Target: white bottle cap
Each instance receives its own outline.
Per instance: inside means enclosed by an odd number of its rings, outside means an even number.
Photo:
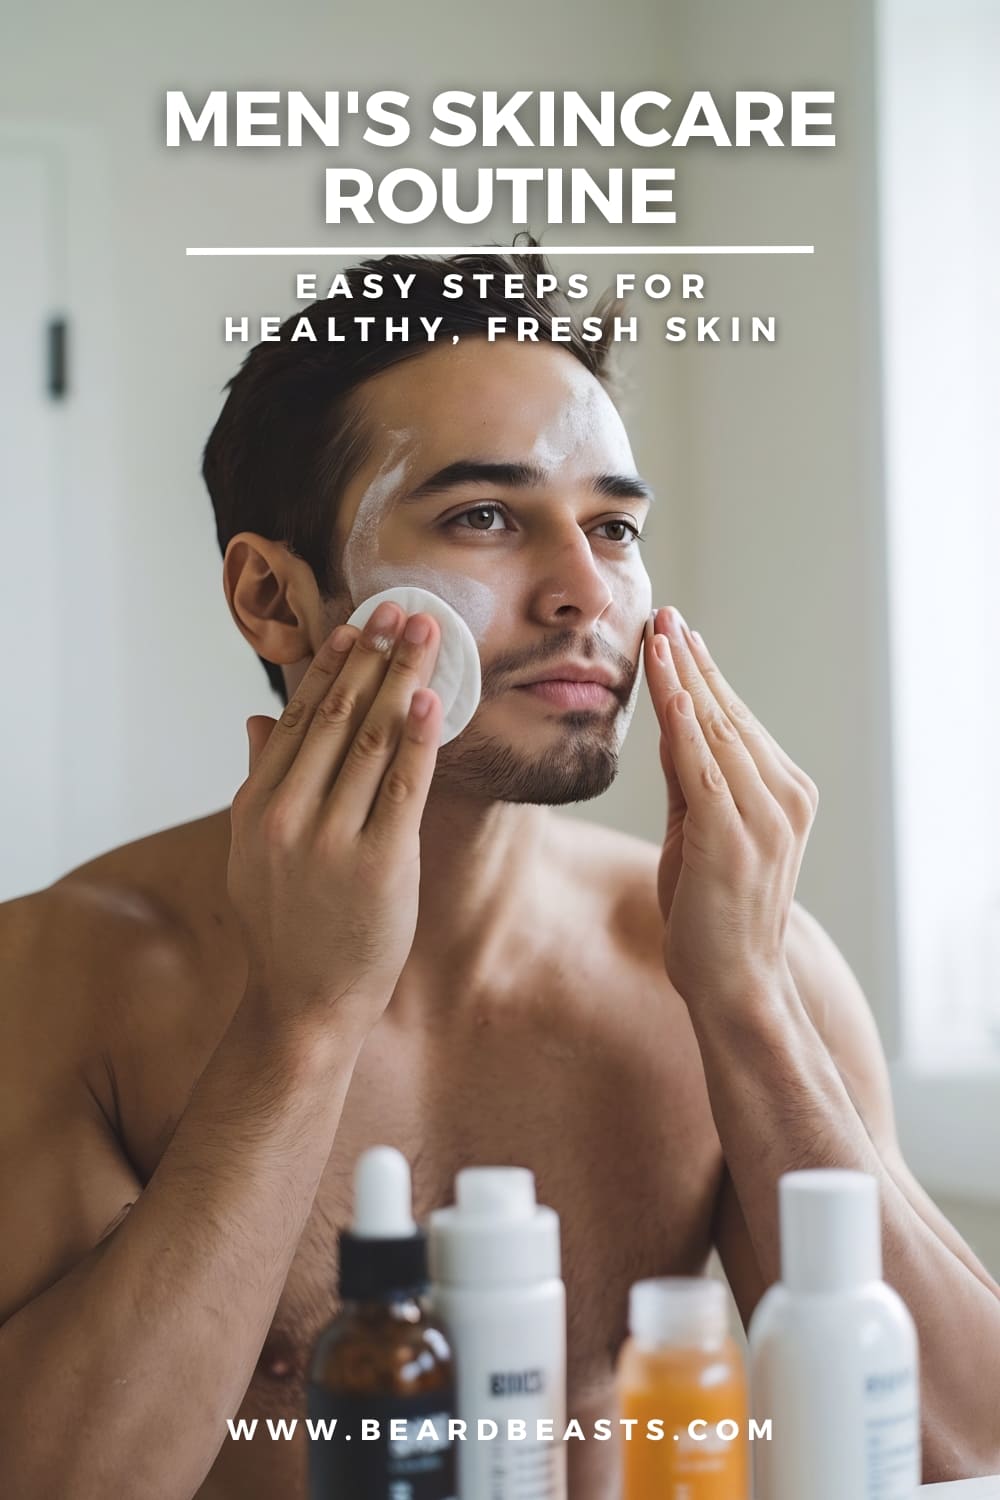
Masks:
[[[397,1149],[387,1146],[375,1146],[362,1153],[357,1160],[354,1177],[354,1216],[351,1231],[356,1238],[395,1239],[415,1235],[416,1227],[412,1214],[410,1169],[406,1159]]]
[[[559,1221],[553,1209],[536,1204],[534,1175],[529,1169],[514,1167],[472,1167],[461,1170],[456,1177],[456,1205],[434,1211],[430,1216],[429,1263],[432,1282],[445,1286],[500,1286],[523,1285],[560,1276]]]
[[[836,1169],[823,1169],[786,1173],[779,1181],[782,1281],[788,1289],[811,1294],[846,1290],[881,1278],[882,1268],[878,1185],[874,1177],[861,1172]]]
[[[631,1287],[629,1298],[629,1330],[638,1344],[648,1350],[675,1346],[718,1346],[728,1334],[728,1307],[726,1289],[720,1281],[705,1277],[693,1278],[667,1277],[639,1281]]]

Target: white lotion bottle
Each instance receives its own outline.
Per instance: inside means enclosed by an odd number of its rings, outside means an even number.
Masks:
[[[831,1169],[788,1173],[779,1180],[782,1280],[763,1295],[749,1327],[751,1404],[758,1427],[770,1419],[771,1437],[754,1441],[754,1500],[915,1500],[921,1475],[918,1348],[915,1325],[902,1299],[883,1282],[878,1189],[875,1178],[863,1173]]]
[[[432,1306],[447,1328],[455,1366],[455,1415],[468,1423],[466,1438],[456,1443],[459,1500],[566,1500],[566,1318],[565,1291],[560,1272],[559,1218],[553,1209],[537,1204],[533,1172],[517,1167],[469,1167],[457,1173],[455,1205],[433,1212],[429,1224],[429,1262]],[[524,1437],[508,1438],[508,1421],[525,1422]],[[549,1423],[539,1441],[536,1422]]]

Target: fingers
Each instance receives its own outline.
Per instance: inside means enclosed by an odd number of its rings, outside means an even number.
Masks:
[[[402,639],[407,618],[397,604],[385,601],[373,614],[363,630],[341,625],[324,642],[287,707],[265,741],[255,719],[248,723],[252,768],[246,787],[253,797],[264,792],[274,817],[288,830],[302,827],[318,816],[349,759],[351,764],[340,803],[356,802],[347,821],[357,830],[365,823],[381,777],[392,757],[414,690],[429,681],[440,640],[440,627],[429,616],[415,615],[409,624],[423,639]],[[380,706],[369,723],[369,715],[378,699]],[[387,681],[391,688],[382,696]]]
[[[667,617],[668,634],[655,634],[652,650],[661,667],[661,679],[669,691],[661,694],[663,720],[686,799],[691,806],[691,799],[681,769],[676,746],[676,736],[679,731],[691,738],[691,727],[682,723],[685,695],[693,704],[695,720],[706,749],[723,775],[733,801],[743,818],[757,820],[770,816],[770,805],[773,801],[753,759],[735,727],[714,699],[690,655],[679,624],[679,616]]]
[[[246,723],[249,753],[248,774],[252,774],[267,741],[277,722],[273,717],[262,715],[254,715],[249,718]]]
[[[322,701],[339,675],[358,636],[358,632],[352,627],[340,625],[324,641],[266,741],[255,742],[255,733],[248,728],[251,735],[252,781],[255,790],[265,793],[273,790],[283,779],[294,761],[307,732],[318,704]]]
[[[818,792],[810,777],[793,760],[733,690],[721,672],[701,637],[695,638],[688,629],[685,636],[693,659],[717,701],[740,731],[756,761],[759,747],[761,755],[758,766],[774,793],[784,798],[785,785],[778,776],[772,774],[771,767],[775,765],[786,773],[814,805],[818,802]],[[764,754],[765,750],[770,752],[770,759]]]
[[[644,635],[645,675],[653,690],[654,705],[660,725],[659,756],[666,784],[668,813],[667,822],[668,832],[684,814],[685,808],[683,794],[670,746],[670,737],[666,723],[667,697],[665,692],[656,690],[657,682],[660,678],[668,693],[676,692],[680,685],[671,657],[664,662],[654,648],[654,629],[649,620]]]
[[[346,746],[341,749],[325,812],[347,831],[359,832],[367,821],[383,779],[393,761],[415,693],[429,683],[440,642],[440,626],[432,617],[419,613],[409,618],[387,665],[377,693]],[[351,668],[344,670],[345,683]],[[324,716],[321,708],[317,720]]]
[[[670,829],[678,819],[683,817],[685,805],[682,790],[670,748],[669,735],[661,730],[659,738],[659,758],[665,781],[667,797],[667,825]]]
[[[683,688],[670,652],[663,654],[656,648],[657,634],[656,623],[664,613],[657,611],[651,623],[647,623],[644,645],[646,675],[650,686],[653,703],[662,732],[667,733],[667,707],[671,695]]]
[[[684,689],[673,693],[666,711],[668,725],[666,735],[670,743],[670,752],[687,811],[693,818],[699,837],[714,843],[719,836],[731,833],[740,826],[739,813],[728,782],[706,739],[694,710],[691,697]],[[666,653],[670,650],[665,640],[654,649]]]
[[[714,662],[703,640],[696,638],[675,610],[657,610],[653,626],[666,632],[680,678],[693,697],[703,723],[722,714],[732,727],[751,758],[764,785],[797,831],[811,823],[818,803],[818,791],[808,775],[798,767],[731,688]]]
[[[414,692],[398,744],[391,762],[382,779],[374,805],[363,832],[373,840],[376,849],[395,842],[415,842],[435,767],[443,720],[442,704],[436,694],[425,688],[419,688]]]

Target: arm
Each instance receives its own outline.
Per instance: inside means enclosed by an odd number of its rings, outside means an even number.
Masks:
[[[790,922],[794,885],[815,806],[815,790],[730,691],[702,644],[675,626],[666,647],[653,648],[654,691],[669,758],[687,806],[679,858],[660,867],[669,884],[665,952],[669,975],[687,1003],[703,1060],[713,1112],[729,1172],[718,1214],[720,1249],[745,1317],[760,1291],[779,1275],[776,1179],[786,1170],[837,1165],[870,1172],[880,1183],[886,1274],[914,1314],[921,1340],[925,1478],[939,1480],[1000,1469],[1000,1419],[995,1393],[1000,1383],[1000,1290],[911,1178],[896,1143],[885,1065],[867,1006],[845,964],[824,934],[801,913]]]
[[[16,1018],[9,1012],[2,1086],[5,1105],[0,1191],[4,1228],[0,1280],[0,1492],[24,1500],[60,1495],[82,1500],[109,1494],[188,1500],[208,1473],[250,1379],[335,1136],[361,1036],[347,1032],[291,1042],[265,1006],[248,995],[210,1060],[145,1191],[67,1054],[39,1060],[33,1006],[50,1017],[58,1002],[44,983],[45,959],[30,944],[19,962],[5,965],[5,991],[21,997]]]
[[[895,1129],[888,1070],[875,1023],[859,983],[826,931],[798,904],[792,910],[788,938],[788,960],[796,991],[815,1030],[834,1063],[843,1084],[885,1169],[935,1236],[995,1295],[1000,1297],[1000,1287],[913,1176],[902,1155]],[[778,1274],[777,1219],[769,1221],[774,1237],[769,1250],[753,1242],[730,1171],[725,1171],[720,1187],[715,1214],[715,1240],[744,1323],[748,1325],[758,1300]],[[887,1279],[897,1284],[887,1256]],[[952,1387],[961,1394],[961,1378]],[[820,1161],[807,1160],[804,1165],[820,1165]]]
[[[440,701],[426,690],[439,638],[434,623],[422,644],[399,641],[403,616],[397,610],[394,628],[378,638],[336,633],[321,647],[284,714],[266,738],[253,720],[250,775],[234,801],[228,890],[242,930],[250,974],[245,997],[200,1078],[151,1180],[142,1192],[111,1132],[87,1108],[80,1053],[61,1033],[56,1003],[77,978],[72,941],[58,924],[37,920],[38,904],[22,903],[6,967],[4,1094],[0,1126],[0,1209],[6,1242],[0,1273],[0,1493],[24,1500],[96,1500],[112,1493],[136,1500],[188,1500],[205,1478],[248,1384],[335,1136],[357,1053],[387,1004],[412,942],[419,882],[419,827],[440,735]],[[134,1204],[110,1236],[100,1235],[130,1199]],[[165,984],[170,968],[161,952],[150,960]],[[58,984],[43,985],[61,951]],[[108,982],[99,953],[93,968]]]

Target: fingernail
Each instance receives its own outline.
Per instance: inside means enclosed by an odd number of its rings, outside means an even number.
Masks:
[[[418,645],[423,643],[428,639],[430,632],[430,623],[426,617],[418,615],[411,617],[408,621],[404,631],[404,638],[407,642]]]
[[[680,638],[686,625],[684,618],[676,607],[670,606],[667,611],[667,624],[668,632],[673,635]]]
[[[353,629],[346,625],[341,625],[334,630],[331,636],[331,648],[338,653],[346,652],[352,644],[354,637]]]
[[[411,703],[411,712],[414,718],[418,720],[424,719],[429,715],[433,702],[433,695],[425,689],[418,689],[414,693]]]
[[[691,631],[692,638],[700,647],[704,647],[704,640],[700,633],[696,631]]]
[[[669,644],[667,638],[658,633],[654,638],[654,650],[658,659],[665,663],[671,660]]]
[[[678,712],[685,715],[689,715],[691,711],[691,699],[688,693],[682,691],[675,694],[675,704]]]
[[[366,626],[365,632],[368,639],[377,649],[386,650],[392,647],[398,628],[400,613],[397,606],[389,602],[384,602],[377,607]]]

